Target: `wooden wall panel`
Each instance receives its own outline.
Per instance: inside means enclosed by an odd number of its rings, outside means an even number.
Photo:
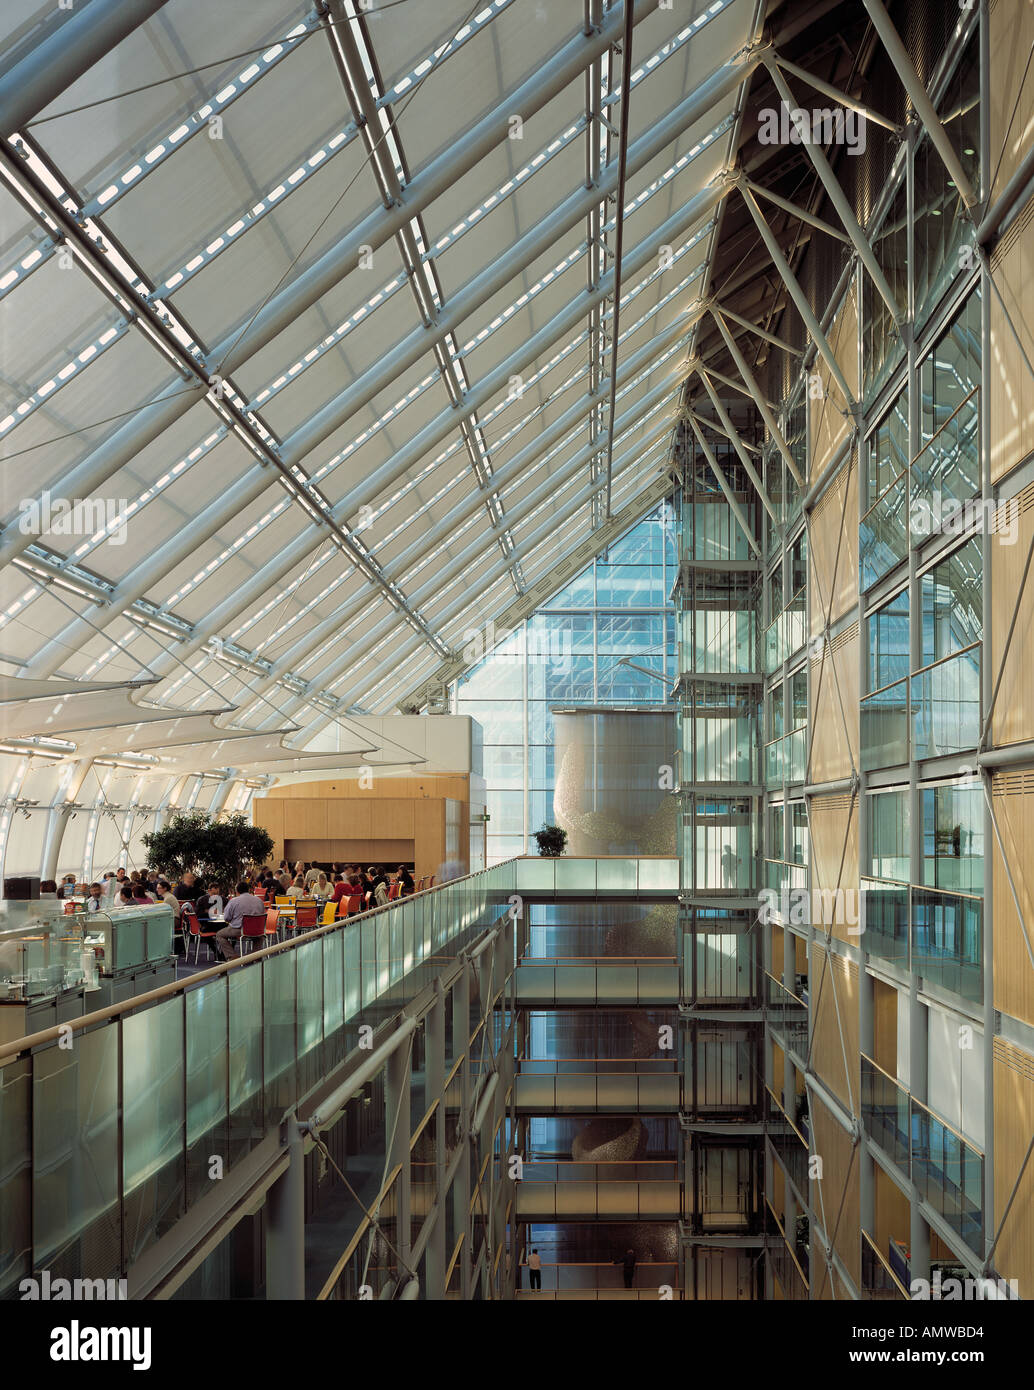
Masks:
[[[992,673],[997,678],[1018,594],[1019,608],[992,720],[992,741],[997,746],[1034,738],[1034,703],[1031,699],[1031,677],[1034,672],[1034,576],[1021,588],[1023,570],[1034,529],[1034,483],[1001,507],[996,517],[997,527],[989,541],[991,547]],[[1011,529],[1015,540],[1008,544]],[[1031,383],[1030,395],[1034,395],[1034,383]]]
[[[1028,67],[1028,56],[1034,46],[1034,3],[1030,0],[990,0],[988,18],[990,90],[989,98],[990,146],[997,164],[999,150],[1002,154],[991,192],[992,203],[996,200],[1034,140],[1034,65]]]
[[[392,871],[399,863],[416,863],[415,847],[413,840],[385,840],[340,838],[319,840],[285,839],[285,855],[292,863],[300,859],[308,862],[354,864],[364,867],[371,865],[383,865]]]
[[[1029,959],[1020,922],[997,842],[993,842],[993,903],[994,1007],[1034,1026],[1034,970]],[[992,784],[992,804],[1025,924],[1034,944],[1034,771],[1002,772],[994,773]]]
[[[898,993],[894,986],[872,977],[873,997],[874,1061],[892,1076],[898,1076],[897,1061]]]
[[[1028,359],[1034,362],[1034,200],[1032,200],[1002,238],[991,257],[991,272],[1008,312],[1008,320],[996,294],[989,295],[990,321],[990,396],[991,480],[1001,479],[1034,450],[1034,388],[1013,331],[1014,327]]]
[[[346,838],[353,839],[368,839],[373,837],[373,803],[348,800],[329,800],[325,802],[327,821],[327,838],[334,839]],[[285,824],[292,824],[294,802],[286,801]],[[403,838],[411,838],[411,830],[409,835]]]
[[[849,777],[852,770],[852,755],[857,766],[859,742],[859,629],[856,621],[825,645],[822,657],[811,664],[811,715],[814,726],[811,747],[811,765],[808,780],[814,784]]]
[[[829,463],[849,432],[851,419],[844,413],[845,402],[822,357],[816,356],[811,371],[821,381],[822,395],[809,401],[810,428],[809,479],[814,480]],[[827,334],[834,356],[844,375],[855,400],[859,395],[858,314],[856,285],[852,283],[843,303],[834,318]],[[857,510],[853,518],[857,522]]]
[[[856,454],[853,450],[847,461],[811,511],[809,523],[809,602],[811,635],[818,635],[823,629],[828,611],[830,624],[856,606],[858,601],[858,507]]]
[[[280,799],[303,799],[312,797],[366,800],[387,799],[401,800],[450,797],[466,802],[470,796],[469,779],[466,774],[437,774],[419,778],[404,778],[380,774],[374,767],[368,786],[360,785],[358,778],[341,778],[295,783],[269,789],[268,797]]]
[[[995,1174],[995,1221],[986,1223],[989,1229],[997,1230],[1005,1213],[1005,1208],[1021,1170],[1034,1127],[1034,1057],[996,1037],[993,1044],[995,1133],[994,1152]],[[1034,1298],[1034,1165],[1028,1163],[1000,1237],[994,1258],[995,1268],[1004,1279],[1017,1279],[1020,1299]]]
[[[911,1242],[910,1213],[910,1203],[908,1198],[878,1165],[874,1163],[874,1200],[875,1232],[869,1232],[884,1258],[890,1260],[890,1239],[894,1239],[908,1248]]]
[[[859,801],[847,794],[813,797],[810,802],[811,856],[813,897],[813,926],[825,928],[832,924],[834,938],[857,943],[859,934],[848,929],[857,925],[857,903],[859,879],[858,837]]]
[[[437,874],[446,857],[445,814],[444,800],[413,802],[415,817],[414,829],[417,851],[414,872],[416,877]]]
[[[860,1102],[858,966],[831,951],[827,954],[821,945],[813,943],[809,988],[809,1000],[813,1022],[812,1061],[814,1069],[848,1109],[857,1108]]]
[[[832,1237],[832,1245],[857,1286],[860,1282],[860,1196],[858,1155],[853,1151],[852,1138],[820,1100],[812,1103],[810,1114],[814,1137],[814,1154],[822,1158],[821,1198],[818,1190],[819,1178],[809,1183],[812,1208],[820,1217],[824,1211],[827,1237]],[[816,1297],[825,1299],[831,1296],[828,1267],[819,1251],[819,1261],[811,1267],[815,1273],[812,1282]],[[841,1288],[837,1286],[837,1297],[842,1296]]]

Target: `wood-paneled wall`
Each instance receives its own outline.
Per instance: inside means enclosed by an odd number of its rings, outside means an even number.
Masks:
[[[994,1007],[1034,1026],[1034,969],[1031,965],[1000,849],[995,841],[993,845],[993,907]],[[1003,771],[995,773],[992,782],[992,804],[1025,924],[1034,946],[1034,771]]]
[[[991,565],[991,618],[992,673],[997,678],[1018,595],[1019,608],[992,720],[993,743],[1001,745],[1034,738],[1034,703],[1031,699],[1031,678],[1034,673],[1034,577],[1029,576],[1026,585],[1021,589],[1023,570],[1034,529],[1034,483],[1016,497],[1001,505],[996,516],[996,528],[989,537]],[[1008,544],[1011,530],[1015,539]],[[1033,381],[1029,394],[1034,396]]]
[[[827,928],[832,922],[834,938],[858,943],[858,932],[848,930],[858,924],[857,907],[859,876],[859,800],[846,793],[813,797],[810,803],[809,819],[811,835],[812,883],[813,891],[813,926]]]
[[[833,1248],[858,1287],[860,1283],[860,1195],[858,1154],[853,1151],[852,1138],[827,1108],[813,1093],[810,1118],[814,1136],[814,1154],[822,1159],[822,1177],[809,1183],[811,1207],[820,1217],[824,1214],[827,1237],[832,1237]],[[812,1264],[813,1276],[811,1281],[815,1297],[825,1299],[833,1297],[825,1258],[818,1251],[818,1262]],[[844,1296],[839,1285],[836,1291],[838,1297]]]
[[[851,776],[852,755],[857,766],[859,742],[859,627],[855,621],[825,645],[822,656],[811,664],[811,692],[813,729],[809,780],[813,783],[835,780]]]
[[[856,606],[858,601],[858,474],[856,454],[853,449],[847,460],[811,511],[809,525],[809,598],[811,635],[817,635],[824,627],[827,611],[831,623]]]
[[[993,1043],[993,1074],[995,1125],[994,1165],[995,1216],[987,1227],[997,1230],[1005,1212],[1005,1208],[1021,1170],[1034,1127],[1034,1058],[997,1036]],[[1000,1237],[994,1260],[995,1266],[1002,1278],[1018,1280],[1020,1299],[1028,1300],[1034,1297],[1034,1165],[1028,1163]]]
[[[850,431],[850,419],[845,412],[845,402],[821,355],[817,355],[811,370],[821,383],[822,395],[810,399],[810,430],[809,479],[814,481],[828,464]],[[859,395],[858,314],[856,285],[853,281],[826,334],[835,358],[856,400]]]
[[[1029,0],[989,0],[988,19],[990,88],[989,99],[990,146],[997,162],[999,150],[1001,155],[991,192],[991,203],[996,200],[1034,140],[1034,65],[1028,65],[1028,56],[1034,46],[1034,4]]]
[[[859,999],[858,968],[856,964],[813,942],[809,986],[809,1001],[813,1020],[812,1061],[814,1069],[848,1109],[860,1104],[859,1023]]]
[[[996,294],[989,295],[990,323],[990,391],[989,396],[992,481],[1000,480],[1034,449],[1034,386],[1016,338],[1017,334],[1028,359],[1034,362],[1034,200],[1030,201],[1007,231],[991,255],[991,273],[1008,313],[1008,318]]]

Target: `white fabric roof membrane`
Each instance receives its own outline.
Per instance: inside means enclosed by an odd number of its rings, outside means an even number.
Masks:
[[[754,0],[635,4],[630,84],[619,52],[625,7],[615,2],[598,33],[584,33],[582,0],[440,0],[361,10],[354,0],[334,0],[324,21],[301,0],[154,0],[153,12],[67,87],[54,90],[12,130],[0,169],[0,332],[19,349],[3,394],[0,559],[10,562],[0,601],[2,699],[26,701],[29,681],[91,682],[41,715],[19,702],[8,736],[125,728],[118,749],[167,747],[173,767],[283,763],[274,734],[181,742],[178,733],[233,705],[248,724],[319,730],[346,710],[389,711],[453,658],[458,634],[498,617],[591,537],[606,486],[594,472],[606,455],[621,101],[629,111],[612,497],[631,521],[654,504],[692,311],[703,291],[740,93],[753,68]],[[45,490],[70,504],[47,529],[26,522],[24,502]],[[0,39],[29,40],[26,13],[0,14]],[[129,675],[151,680],[146,714],[123,688]],[[103,733],[79,750],[112,751],[116,734]],[[53,22],[49,5],[31,13],[43,35]],[[587,159],[599,183],[585,189]]]

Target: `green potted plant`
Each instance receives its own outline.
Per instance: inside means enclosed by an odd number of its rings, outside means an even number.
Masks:
[[[251,825],[246,816],[240,812],[214,820],[207,812],[193,811],[175,816],[162,829],[143,835],[142,840],[150,866],[174,882],[179,880],[184,872],[193,872],[210,881],[217,881],[231,888],[240,880],[247,864],[261,865],[273,851],[273,840],[264,828]]]
[[[535,834],[540,856],[547,857],[558,857],[564,852],[568,839],[568,832],[561,827],[554,825],[544,825],[542,829]]]

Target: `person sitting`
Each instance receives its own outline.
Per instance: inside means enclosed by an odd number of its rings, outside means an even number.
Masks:
[[[320,869],[317,865],[314,864],[308,868],[304,876],[304,882],[307,889],[311,890],[313,885],[324,871]]]
[[[400,897],[410,895],[414,892],[415,886],[413,877],[407,866],[399,864],[397,874],[397,881],[399,885],[400,893]]]
[[[326,902],[333,894],[333,889],[324,871],[320,870],[317,877],[310,886],[310,890],[316,898]]]
[[[198,883],[193,873],[188,871],[183,874],[181,881],[174,888],[174,894],[181,902],[195,900],[199,892],[203,891],[204,885]]]
[[[306,896],[303,876],[299,873],[286,891],[288,897],[295,899]]]
[[[388,902],[388,880],[384,867],[379,867],[374,871],[373,882],[373,900],[371,906],[382,906]]]
[[[196,900],[195,909],[199,920],[203,920],[223,917],[223,899],[219,883],[213,882],[207,886],[201,885],[202,893]]]
[[[335,874],[332,892],[333,902],[338,903],[349,895],[349,884],[345,877],[339,873]]]
[[[234,958],[238,953],[234,943],[241,937],[243,919],[248,916],[265,916],[266,910],[265,904],[251,891],[251,886],[245,879],[237,884],[236,894],[227,902],[224,914],[226,924],[215,933],[214,941],[221,957],[225,960]]]
[[[175,895],[168,880],[159,879],[156,886],[158,899],[170,906],[173,910],[175,926],[179,926],[182,908],[182,903]]]

